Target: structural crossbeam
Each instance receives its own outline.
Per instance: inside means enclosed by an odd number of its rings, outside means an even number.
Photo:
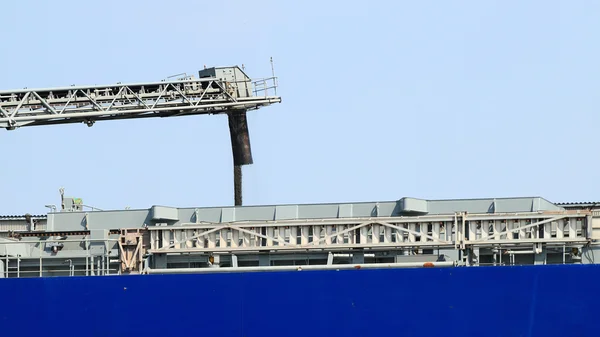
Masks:
[[[149,227],[150,235],[150,253],[160,254],[171,253],[199,253],[277,251],[335,251],[353,249],[376,249],[449,247],[453,248],[509,246],[542,243],[550,245],[584,243],[589,242],[588,227],[589,218],[583,213],[566,211],[562,213],[538,213],[483,215],[461,213],[445,216],[327,219],[320,221],[281,220],[265,222],[215,223],[190,223],[179,226],[164,226]]]

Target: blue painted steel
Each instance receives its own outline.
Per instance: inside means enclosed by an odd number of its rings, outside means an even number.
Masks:
[[[373,337],[394,336],[561,336],[593,336],[598,334],[596,320],[600,317],[599,294],[591,288],[594,280],[600,278],[600,265],[560,265],[553,266],[493,267],[280,272],[221,274],[38,278],[0,280],[3,301],[0,307],[0,336],[42,336],[51,333],[61,336],[99,336],[106,337],[129,336],[208,336],[213,337],[318,336]]]

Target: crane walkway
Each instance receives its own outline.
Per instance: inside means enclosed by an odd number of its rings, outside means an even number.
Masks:
[[[200,71],[200,78],[187,76],[173,80],[126,84],[61,87],[41,89],[0,90],[0,127],[10,130],[25,126],[76,123],[84,123],[91,127],[96,121],[137,118],[162,117],[202,114],[216,114],[234,110],[246,111],[281,102],[281,97],[269,95],[277,90],[276,76],[252,81],[239,67],[212,68]]]

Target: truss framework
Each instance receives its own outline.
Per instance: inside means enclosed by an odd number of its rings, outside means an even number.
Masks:
[[[353,218],[309,221],[301,220],[289,220],[266,222],[243,222],[208,224],[187,223],[180,226],[164,226],[149,227],[150,235],[150,253],[158,254],[171,253],[237,253],[263,251],[336,251],[361,248],[363,249],[444,248],[494,247],[500,245],[515,245],[543,243],[548,245],[581,244],[591,241],[591,234],[588,225],[592,220],[586,213],[569,211],[554,213],[535,213],[492,215],[469,215],[462,213],[446,216],[401,217],[379,218]]]
[[[276,96],[268,96],[268,91],[264,90],[264,96],[254,96],[250,93],[237,90],[240,82],[230,82],[215,78],[205,78],[199,79],[187,78],[174,81],[153,82],[121,85],[71,87],[31,90],[0,91],[0,127],[11,129],[24,126],[73,123],[83,122],[90,126],[96,121],[148,117],[166,117],[183,115],[224,113],[229,110],[249,110],[272,104],[281,102],[281,98]],[[275,78],[261,80],[275,83]],[[249,81],[243,81],[245,87],[250,87]]]
[[[118,242],[121,265],[121,272],[133,272],[142,270],[143,256],[145,254],[144,239],[144,232],[139,229],[123,229],[120,234],[120,238]]]

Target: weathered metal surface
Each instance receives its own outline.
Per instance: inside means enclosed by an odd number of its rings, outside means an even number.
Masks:
[[[235,166],[249,165],[253,163],[247,120],[246,111],[234,111],[228,113],[228,118],[233,156],[233,162]]]
[[[237,206],[242,206],[243,200],[243,193],[242,178],[243,180],[242,171],[242,166],[238,165],[234,165],[234,205]]]

